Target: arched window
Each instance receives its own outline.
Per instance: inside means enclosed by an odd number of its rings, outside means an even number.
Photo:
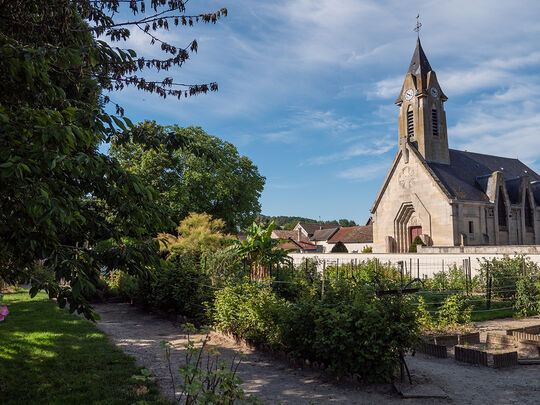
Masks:
[[[414,137],[414,117],[413,112],[411,106],[409,106],[409,108],[407,111],[407,137],[409,138]]]
[[[439,133],[438,114],[436,109],[432,109],[432,130],[433,136],[438,136],[439,134]]]
[[[524,206],[525,216],[525,226],[529,228],[533,228],[533,212],[532,207],[530,203],[530,195],[528,191],[525,196]]]
[[[499,227],[504,228],[508,227],[507,226],[507,212],[506,205],[504,199],[504,193],[502,187],[499,187],[498,200],[498,221]]]

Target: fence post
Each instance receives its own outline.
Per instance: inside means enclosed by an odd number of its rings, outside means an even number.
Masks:
[[[525,259],[523,256],[522,265],[522,269],[523,277],[525,280],[526,274],[526,266]]]
[[[305,272],[307,276],[308,270],[308,260],[306,256],[305,261]]]
[[[420,262],[419,258],[417,258],[417,277],[419,280],[420,276],[420,265],[419,261]]]
[[[400,276],[401,286],[403,289],[403,276],[404,262],[402,261],[398,261],[398,265],[400,266]]]
[[[468,275],[467,277],[468,270],[467,259],[463,259],[463,269],[465,273],[465,281],[466,291],[466,295],[469,296]]]
[[[321,300],[324,295],[325,289],[326,267],[326,260],[323,260],[323,264],[322,281],[321,298]]]
[[[351,259],[350,264],[350,277],[352,280],[353,276],[353,262]]]
[[[489,271],[489,263],[486,263],[486,309],[490,310],[491,304],[491,277]]]

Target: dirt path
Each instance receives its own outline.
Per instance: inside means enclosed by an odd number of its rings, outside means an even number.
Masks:
[[[317,372],[290,368],[286,364],[244,347],[221,335],[213,334],[211,344],[217,345],[222,355],[230,361],[236,351],[241,350],[248,356],[239,369],[239,375],[244,381],[243,387],[246,392],[255,395],[266,404],[337,404],[393,404],[397,403],[418,404],[446,404],[450,402],[462,404],[536,404],[540,403],[540,366],[522,366],[505,370],[497,370],[460,364],[451,359],[436,359],[418,354],[406,359],[415,381],[430,382],[441,388],[451,397],[451,401],[441,399],[403,400],[394,391],[390,385],[358,386],[351,384],[336,384],[327,380]],[[160,344],[163,339],[173,344],[172,356],[175,371],[182,360],[182,346],[185,342],[181,329],[171,322],[138,309],[128,304],[96,304],[95,309],[101,316],[98,326],[126,353],[135,357],[140,365],[150,369],[155,376],[165,395],[172,398],[172,390]],[[500,327],[501,322],[489,321],[481,324],[484,329],[495,330]],[[196,340],[202,339],[203,335],[195,335]],[[513,327],[517,326],[514,321],[510,321]]]

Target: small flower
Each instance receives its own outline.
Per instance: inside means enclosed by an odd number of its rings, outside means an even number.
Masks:
[[[7,306],[0,306],[0,321],[3,321],[4,319],[9,313]]]

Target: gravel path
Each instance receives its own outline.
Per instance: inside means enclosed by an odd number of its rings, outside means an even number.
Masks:
[[[419,354],[406,359],[415,381],[431,383],[441,388],[450,396],[451,400],[437,399],[401,399],[389,384],[364,386],[344,383],[337,384],[326,379],[317,372],[290,368],[286,364],[243,346],[219,334],[212,334],[210,343],[217,346],[221,354],[230,361],[236,352],[243,351],[247,357],[239,369],[239,376],[244,380],[243,389],[248,393],[255,395],[266,404],[343,404],[392,404],[396,403],[419,404],[446,404],[450,402],[462,404],[540,404],[540,365],[522,366],[504,370],[497,370],[456,363],[453,359],[436,359]],[[95,304],[95,310],[102,316],[97,326],[110,336],[111,340],[126,353],[135,357],[139,365],[151,370],[165,395],[172,399],[173,394],[166,364],[160,344],[163,339],[169,341],[173,347],[171,355],[175,371],[182,360],[182,347],[186,341],[178,325],[125,303]],[[481,331],[501,329],[501,325],[522,326],[518,320],[484,322],[480,324]],[[529,323],[540,323],[540,318],[525,321]],[[194,335],[196,341],[202,339],[203,335]]]

